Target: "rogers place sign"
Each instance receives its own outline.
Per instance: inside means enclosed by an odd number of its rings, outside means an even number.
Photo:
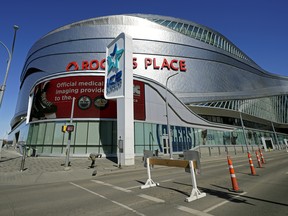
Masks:
[[[135,69],[141,66],[142,64],[143,69],[147,70],[147,69],[151,68],[155,70],[164,70],[164,69],[168,70],[186,72],[186,65],[185,60],[180,59],[175,59],[169,60],[165,58],[144,58],[144,62],[138,62],[136,57],[134,57],[133,60],[133,69]],[[105,70],[106,60],[104,59],[100,60],[94,59],[89,61],[87,60],[80,62],[73,61],[68,63],[66,67],[67,72],[71,71],[84,70]]]

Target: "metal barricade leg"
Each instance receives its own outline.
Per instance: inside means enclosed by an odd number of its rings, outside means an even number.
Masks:
[[[143,184],[141,187],[141,189],[144,189],[157,186],[159,185],[159,183],[155,183],[151,178],[150,165],[149,158],[147,158],[147,168],[148,178],[144,186]]]
[[[189,163],[191,175],[192,183],[192,189],[190,197],[186,198],[185,201],[190,202],[194,200],[199,199],[206,196],[206,193],[201,193],[197,187],[196,179],[194,169],[193,161],[190,160]]]

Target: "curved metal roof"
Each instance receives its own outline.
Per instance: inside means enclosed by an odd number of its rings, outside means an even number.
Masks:
[[[221,49],[241,59],[249,62],[259,66],[250,58],[235,45],[229,40],[224,36],[218,32],[210,28],[200,24],[194,22],[172,17],[166,16],[147,14],[123,14],[121,15],[115,15],[99,17],[84,20],[67,25],[50,32],[46,35],[44,37],[54,33],[72,28],[81,26],[114,24],[113,18],[121,17],[125,16],[141,18],[145,19],[178,32],[192,38],[213,46]],[[135,23],[129,23],[129,25],[133,25]]]
[[[154,22],[178,32],[195,39],[206,43],[211,45],[222,49],[238,57],[247,61],[256,63],[251,59],[230,41],[220,33],[205,26],[189,21],[181,19],[174,18],[172,17],[152,15],[146,15],[138,14],[133,16],[135,16],[144,18]]]

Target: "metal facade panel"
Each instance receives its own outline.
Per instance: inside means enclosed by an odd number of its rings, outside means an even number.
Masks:
[[[221,49],[200,41],[194,39],[145,19],[133,16],[118,15],[97,20],[83,21],[60,28],[46,35],[36,42],[28,53],[21,77],[21,86],[16,109],[14,119],[27,112],[27,100],[29,92],[35,82],[39,79],[46,76],[55,74],[64,73],[67,64],[72,61],[77,61],[80,65],[82,61],[95,59],[100,60],[105,58],[105,47],[109,43],[121,32],[126,32],[132,36],[134,45],[133,56],[137,58],[138,67],[134,70],[134,74],[155,80],[164,86],[167,77],[175,72],[167,69],[160,70],[156,70],[151,67],[144,69],[144,62],[145,58],[156,58],[160,60],[165,58],[169,61],[176,58],[185,60],[187,71],[181,73],[169,81],[169,89],[178,96],[181,101],[187,104],[206,101],[239,99],[268,96],[286,93],[288,89],[288,78],[267,73],[256,65],[252,63],[246,62]],[[29,68],[37,68],[44,72],[30,74],[26,74]],[[104,70],[99,70],[94,73],[104,72]]]

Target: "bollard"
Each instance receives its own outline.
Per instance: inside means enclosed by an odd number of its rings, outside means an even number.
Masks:
[[[261,159],[261,161],[264,165],[266,163],[264,159],[264,157],[261,149],[259,148],[260,155]]]
[[[244,191],[240,190],[240,189],[237,182],[236,176],[233,165],[232,161],[230,157],[231,156],[227,156],[227,158],[229,169],[231,179],[232,185],[232,189],[228,189],[231,191],[239,193],[241,193]]]
[[[25,164],[26,150],[26,145],[20,145],[21,147],[19,148],[22,148],[22,157],[21,161],[20,170],[21,172],[24,171]]]
[[[261,168],[262,168],[262,166],[259,155],[257,149],[255,152],[258,164],[258,167]]]
[[[251,175],[255,176],[256,174],[256,173],[253,162],[251,156],[250,152],[248,152],[249,166],[250,164]]]

